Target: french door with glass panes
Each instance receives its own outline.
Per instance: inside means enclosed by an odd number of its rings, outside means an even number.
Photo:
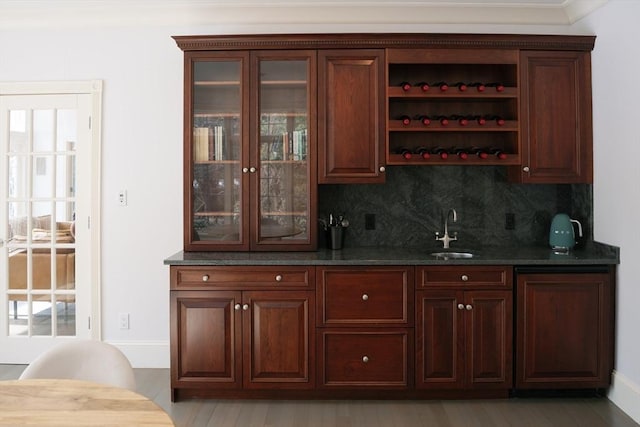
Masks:
[[[91,203],[91,166],[90,94],[67,94],[63,95],[12,95],[0,96],[0,173],[2,178],[0,192],[0,238],[3,244],[0,250],[0,330],[0,363],[25,363],[62,339],[78,337],[89,338],[89,319],[91,308],[91,281],[88,221]]]

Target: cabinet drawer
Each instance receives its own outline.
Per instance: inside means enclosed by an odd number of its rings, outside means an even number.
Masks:
[[[258,288],[271,287],[275,288],[298,287],[310,288],[314,286],[313,267],[286,267],[235,266],[215,267],[171,267],[171,289],[182,289],[193,288],[200,289],[204,287],[227,288],[235,288],[240,286],[244,289],[253,287]]]
[[[380,330],[323,330],[319,335],[321,383],[325,387],[339,387],[343,388],[364,386],[371,387],[381,386],[385,388],[392,387],[404,388],[408,386],[408,367],[413,360],[411,356],[413,352],[412,329],[397,328]]]
[[[351,268],[325,268],[319,269],[318,304],[318,323],[323,325],[340,326],[352,326],[356,324],[371,325],[394,325],[411,326],[413,322],[413,297],[413,269],[401,267],[361,268]]]
[[[447,287],[458,287],[462,286],[472,288],[472,287],[485,288],[512,288],[512,267],[506,266],[430,266],[428,267],[421,267],[418,271],[418,288]]]

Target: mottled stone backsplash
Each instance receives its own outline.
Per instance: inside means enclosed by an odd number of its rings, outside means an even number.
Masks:
[[[559,212],[566,213],[583,224],[584,240],[591,240],[593,218],[592,185],[586,184],[561,185],[515,184],[507,182],[505,166],[391,166],[387,168],[386,184],[346,185],[319,185],[319,217],[328,217],[329,213],[344,214],[350,223],[345,235],[344,247],[373,246],[424,248],[441,248],[443,243],[435,241],[435,231],[443,232],[444,216],[450,208],[455,208],[458,214],[458,222],[449,224],[450,233],[457,231],[459,240],[451,243],[451,248],[472,249],[482,246],[547,245],[549,228],[552,217]],[[365,230],[365,214],[375,214],[376,230]],[[513,213],[515,217],[515,230],[505,230],[505,213]],[[321,231],[320,248],[324,245]]]

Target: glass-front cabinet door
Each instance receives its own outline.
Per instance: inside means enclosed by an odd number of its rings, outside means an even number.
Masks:
[[[186,57],[185,69],[187,86],[185,101],[185,122],[190,123],[186,128],[191,130],[185,136],[185,250],[205,250],[216,247],[222,250],[241,250],[249,248],[248,203],[244,193],[249,190],[247,175],[242,173],[244,163],[248,163],[248,75],[249,53],[240,52],[220,55],[193,53]]]
[[[303,249],[315,249],[315,233],[312,228],[317,227],[315,208],[316,186],[315,137],[316,125],[316,55],[314,51],[298,51],[288,52],[252,52],[252,84],[257,88],[255,101],[252,105],[252,140],[251,163],[257,165],[256,176],[251,176],[252,190],[251,212],[257,213],[252,222],[252,239],[255,243],[254,248],[260,250]]]
[[[284,52],[265,52],[232,51],[219,53],[203,52],[188,52],[185,57],[185,213],[184,250],[189,251],[312,250],[316,247],[315,179],[315,133],[316,126],[315,87],[316,71],[315,52],[302,51]]]

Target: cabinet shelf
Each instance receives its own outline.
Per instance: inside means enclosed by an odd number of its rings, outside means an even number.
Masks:
[[[238,86],[240,85],[240,81],[194,81],[193,84],[195,86],[216,86],[221,87],[234,86]]]
[[[483,92],[479,92],[474,88],[470,88],[466,91],[462,92],[455,88],[451,88],[447,91],[441,91],[437,88],[430,88],[429,91],[423,91],[418,87],[411,87],[407,92],[401,88],[392,86],[387,89],[389,98],[435,98],[439,99],[454,98],[459,99],[464,98],[475,99],[480,98],[485,99],[518,98],[518,89],[515,87],[505,87],[504,91],[498,92],[493,88],[488,88]]]
[[[207,161],[198,161],[194,162],[195,164],[202,165],[221,165],[228,164],[235,165],[240,163],[240,161],[238,160],[209,160]]]
[[[400,120],[389,120],[389,131],[392,132],[518,132],[518,121],[512,120],[507,120],[504,125],[501,126],[488,124],[482,125],[472,122],[466,125],[461,125],[452,120],[448,125],[442,125],[436,121],[427,126],[423,125],[418,121],[413,122],[408,125],[403,125]]]
[[[504,166],[520,165],[520,156],[517,154],[508,154],[507,159],[501,160],[493,158],[484,159],[478,159],[473,155],[469,155],[469,159],[459,159],[455,154],[450,154],[448,159],[442,159],[435,155],[428,159],[424,159],[417,155],[408,160],[403,157],[399,154],[390,154],[387,163],[389,165],[454,165],[458,166],[462,165],[485,166],[505,165]]]

